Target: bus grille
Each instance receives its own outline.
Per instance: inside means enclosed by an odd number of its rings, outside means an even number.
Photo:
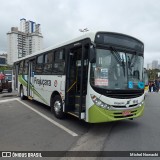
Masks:
[[[133,93],[129,94],[123,93],[119,94],[121,93],[117,94],[113,93],[115,94],[106,94],[107,97],[113,98],[126,99],[131,98],[135,98],[139,97],[143,95],[143,93],[134,93],[136,94]]]
[[[139,104],[135,104],[131,105],[129,107],[123,106],[115,106],[113,105],[114,108],[129,108],[137,106]]]

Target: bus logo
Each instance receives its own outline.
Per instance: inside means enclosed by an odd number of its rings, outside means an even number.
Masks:
[[[34,83],[38,84],[39,86],[43,85],[43,87],[46,86],[51,86],[51,80],[41,79],[42,78],[39,79],[35,77],[34,79]]]

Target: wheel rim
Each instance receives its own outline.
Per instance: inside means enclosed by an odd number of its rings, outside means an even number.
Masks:
[[[54,109],[57,115],[59,113],[61,109],[61,105],[60,101],[55,101],[54,105]]]

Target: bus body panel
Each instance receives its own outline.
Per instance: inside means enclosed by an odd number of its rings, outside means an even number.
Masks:
[[[89,114],[88,121],[90,123],[96,123],[105,122],[114,121],[123,120],[127,118],[136,118],[143,115],[144,108],[144,104],[143,104],[137,108],[133,109],[129,109],[126,111],[133,113],[133,114],[131,117],[130,115],[126,116],[123,115],[123,111],[122,109],[119,111],[109,110],[103,109],[95,105],[94,105],[90,107],[88,113],[89,111],[88,116]]]
[[[33,99],[49,106],[50,106],[50,100],[52,93],[56,91],[61,95],[63,101],[65,97],[65,76],[60,76],[38,75],[34,75],[34,83],[29,85],[29,86],[33,93]],[[24,76],[20,75],[18,79],[19,79],[19,87],[21,84],[23,85],[24,93],[25,96],[29,96],[27,94],[27,82],[28,76]]]
[[[120,99],[107,97],[97,93],[98,92],[95,92],[89,84],[88,87],[88,93],[86,99],[86,110],[88,111],[86,114],[86,121],[90,123],[95,123],[104,122],[121,120],[129,118],[135,118],[140,116],[143,115],[144,107],[144,93],[142,96],[134,98],[124,99]],[[99,108],[101,107],[95,105],[92,100],[90,95],[94,95],[98,98],[103,102],[111,106],[116,106],[116,109],[115,107],[111,107],[108,111],[108,109]],[[122,114],[128,111],[129,113],[129,115],[125,116]],[[126,107],[127,103],[129,105],[128,108]],[[129,107],[129,106],[133,106],[134,107]]]
[[[46,75],[42,73],[44,75],[40,75],[41,73],[34,74],[33,66],[30,64],[28,75],[18,75],[18,70],[17,68],[18,82],[18,91],[20,91],[20,86],[23,85],[24,95],[29,97],[46,105],[50,106],[51,98],[53,93],[57,92],[60,96],[64,105],[63,106],[63,111],[68,113],[70,112],[71,100],[73,99],[71,94],[69,99],[69,91],[74,88],[74,85],[79,82],[77,80],[70,84],[68,79],[71,78],[69,70],[70,67],[68,59],[70,59],[66,56],[74,57],[73,56],[78,54],[82,56],[82,58],[78,58],[75,60],[80,60],[79,63],[74,63],[74,71],[77,71],[77,74],[75,74],[74,78],[77,78],[79,69],[75,69],[82,65],[83,66],[80,71],[84,71],[85,66],[85,62],[89,62],[89,55],[85,60],[84,58],[87,50],[85,45],[94,47],[96,33],[90,35],[86,35],[81,37],[65,43],[36,53],[25,58],[25,57],[19,60],[15,63],[17,66],[23,61],[27,59],[31,64],[35,59],[35,67],[37,63],[36,60],[41,55],[45,56],[48,52],[52,51],[55,54],[59,50],[63,50],[65,54],[65,63],[68,63],[65,65],[64,73],[56,73],[60,75],[54,75],[50,71],[50,75]],[[88,74],[87,82],[87,86],[85,89],[81,87],[85,84],[83,84],[83,78],[80,78],[81,84],[80,82],[81,88],[79,85],[81,95],[76,95],[73,90],[73,94],[75,98],[75,102],[79,103],[79,114],[84,116],[76,116],[86,121],[86,122],[93,123],[105,122],[116,121],[126,119],[134,118],[138,117],[142,115],[144,110],[144,94],[135,98],[128,98],[124,99],[107,97],[95,91],[92,87],[90,83],[91,77],[91,63],[88,63],[88,69],[86,73]],[[111,107],[109,109],[100,107],[93,102],[93,96],[97,97],[101,101]],[[86,38],[90,40],[85,43],[82,43]],[[79,72],[82,74],[78,77],[84,77],[84,73]],[[65,105],[65,101],[68,97],[69,101]],[[82,94],[86,88],[87,88],[85,95]],[[76,99],[79,96],[81,96],[80,101]],[[102,48],[107,46],[104,42],[104,46],[101,46]],[[73,109],[71,113],[75,113],[76,114]],[[97,42],[101,43],[101,39]],[[43,56],[43,63],[45,58]],[[79,47],[81,50],[76,49]],[[70,52],[66,51],[70,49]],[[110,34],[115,34],[114,32]],[[54,62],[53,60],[52,66]],[[84,104],[81,102],[85,102]],[[54,67],[51,68],[54,69]]]

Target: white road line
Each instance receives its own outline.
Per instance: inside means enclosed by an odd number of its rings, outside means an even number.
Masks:
[[[14,98],[10,99],[0,100],[0,104],[3,103],[13,101],[18,100],[18,98]]]
[[[79,135],[65,127],[52,119],[43,114],[30,106],[23,102],[17,98],[17,100],[15,97],[15,101],[16,100],[27,107],[28,108],[35,112],[47,120],[55,125],[68,133],[73,136],[77,136]]]

